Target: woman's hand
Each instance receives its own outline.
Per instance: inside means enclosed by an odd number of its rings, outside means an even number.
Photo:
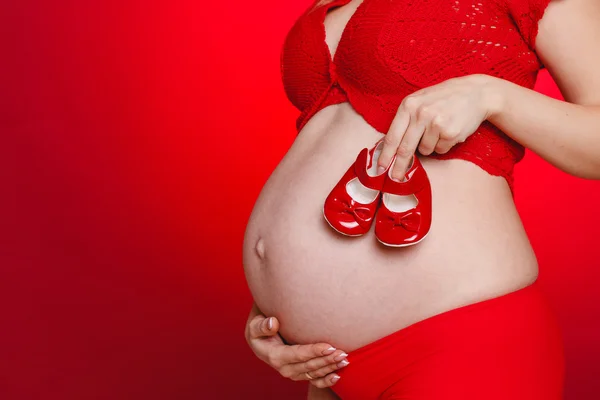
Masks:
[[[245,332],[245,339],[257,357],[278,371],[281,375],[294,381],[309,380],[311,384],[319,388],[324,388],[332,386],[337,382],[340,376],[334,373],[337,369],[345,367],[349,363],[346,359],[346,353],[326,343],[321,343],[302,345],[286,345],[278,334],[279,323],[276,317],[265,318],[254,302],[247,322]],[[306,372],[315,379],[310,379],[306,376]]]
[[[417,148],[422,155],[429,155],[434,151],[441,154],[446,153],[456,144],[464,141],[487,119],[499,109],[499,100],[492,89],[492,81],[497,78],[483,74],[474,74],[461,77],[452,78],[435,85],[421,89],[405,97],[401,103],[384,141],[384,145],[378,161],[378,165],[380,174],[397,155],[390,173],[393,179],[402,180]]]

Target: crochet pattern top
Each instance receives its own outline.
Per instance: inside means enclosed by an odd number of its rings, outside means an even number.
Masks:
[[[357,112],[377,131],[386,134],[403,98],[410,93],[453,77],[479,73],[495,76],[532,89],[539,70],[544,67],[534,50],[539,22],[550,0],[363,0],[346,25],[333,57],[327,44],[324,19],[330,9],[347,4],[350,0],[317,0],[296,20],[284,41],[281,56],[281,74],[286,95],[293,105],[301,111],[296,126],[298,133],[316,112],[329,105],[348,101]],[[488,121],[484,121],[472,135],[443,154],[432,153],[429,157],[441,159],[458,158],[473,162],[491,174],[505,177],[513,192],[513,167],[524,155],[524,148]]]

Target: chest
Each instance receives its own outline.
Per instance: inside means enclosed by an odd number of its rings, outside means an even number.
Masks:
[[[292,48],[295,40],[303,41],[308,35],[313,37],[313,46],[303,48],[311,57],[334,65],[341,74],[348,70],[353,77],[388,79],[392,82],[399,77],[416,87],[429,85],[448,78],[473,73],[488,73],[493,75],[515,62],[521,66],[525,75],[537,67],[536,56],[530,52],[508,14],[497,1],[487,0],[322,0],[315,3],[299,20],[288,36],[286,47]]]
[[[329,6],[325,6],[323,21],[323,28],[325,36],[324,40],[329,50],[331,58],[335,58],[335,52],[346,27],[364,0],[352,0],[348,3],[344,5],[344,1],[340,2],[334,0]]]

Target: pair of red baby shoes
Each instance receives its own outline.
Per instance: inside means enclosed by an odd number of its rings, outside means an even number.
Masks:
[[[388,246],[401,247],[416,244],[426,237],[431,225],[431,212],[432,206],[430,181],[419,159],[415,154],[402,182],[393,180],[390,176],[395,157],[382,174],[377,175],[377,163],[383,144],[382,138],[370,149],[364,148],[359,153],[355,161],[328,195],[324,203],[323,214],[330,226],[339,233],[349,236],[361,236],[369,231],[374,220],[375,222],[375,237],[382,243]]]

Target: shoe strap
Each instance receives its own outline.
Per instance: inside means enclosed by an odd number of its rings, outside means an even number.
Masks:
[[[367,168],[371,167],[372,163],[372,158],[373,150],[369,151],[366,147],[360,151],[354,164],[354,171],[360,182],[365,186],[371,189],[377,190],[381,190],[383,186],[385,179],[387,170],[381,174],[376,176],[372,176],[367,173]]]
[[[413,155],[413,164],[405,175],[406,181],[401,182],[397,182],[391,179],[387,175],[382,189],[382,192],[400,195],[407,195],[417,193],[430,184],[428,177],[422,165],[416,155]]]

